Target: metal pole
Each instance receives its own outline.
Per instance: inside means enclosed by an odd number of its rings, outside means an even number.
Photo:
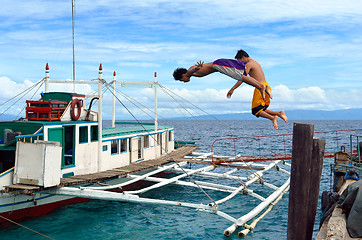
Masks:
[[[113,95],[112,110],[112,128],[115,128],[115,101],[116,103],[115,99],[116,101],[115,97],[116,81],[116,73],[114,70],[113,77],[113,82],[112,86],[113,88]]]
[[[74,0],[72,0],[72,32],[73,48],[73,93],[75,93],[75,49],[74,32],[74,11],[75,5]]]
[[[157,78],[157,74],[155,71],[154,76],[154,90],[155,106],[155,132],[156,132],[158,127],[157,116],[157,83],[158,85]]]
[[[45,77],[45,93],[48,93],[49,91],[49,66],[47,62],[46,66]]]
[[[155,135],[154,140],[154,154],[156,158],[157,156],[157,133],[158,129],[157,112],[157,74],[155,71],[154,76],[154,93],[155,109],[154,126]],[[159,146],[162,148],[162,145]]]
[[[98,104],[98,167],[98,171],[101,171],[102,169],[102,92],[103,80],[104,82],[102,75],[102,65],[101,63],[99,68],[98,85],[98,93],[99,97]]]

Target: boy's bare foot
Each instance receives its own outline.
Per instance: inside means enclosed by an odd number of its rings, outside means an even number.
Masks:
[[[264,85],[263,84],[261,89],[259,89],[262,96],[263,100],[265,100],[265,96],[266,86]]]
[[[265,89],[265,91],[269,96],[271,100],[272,98],[272,93],[271,89],[269,85],[267,85]]]
[[[272,121],[275,129],[278,130],[277,119],[278,121],[278,116],[275,115],[275,117],[274,115]]]
[[[279,115],[287,124],[288,120],[287,116],[286,116],[284,111],[282,110],[281,110]]]

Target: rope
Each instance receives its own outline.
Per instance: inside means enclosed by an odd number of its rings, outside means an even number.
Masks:
[[[177,161],[164,149],[166,154],[170,157],[170,158],[189,178],[209,199],[213,202],[215,206],[217,206],[216,202],[212,199],[200,185],[187,173]],[[110,90],[108,85],[106,85],[107,88],[114,96],[128,112],[137,122],[145,131],[149,133],[149,132],[141,123],[132,113],[117,96],[112,93],[114,92]],[[150,135],[153,140],[156,141],[155,137],[152,135]],[[162,146],[159,147],[163,148]]]
[[[44,83],[44,82],[43,80],[38,88],[31,97],[30,100],[32,100],[36,93],[37,93]],[[16,117],[15,119],[17,119],[24,110],[26,107],[24,107],[19,113]]]
[[[1,106],[10,101],[11,100],[15,99],[17,97],[25,92],[24,97],[27,94],[34,88],[39,84],[43,82],[44,79],[43,79],[39,81],[27,89],[22,92],[18,94],[14,97],[1,104],[0,105]],[[11,105],[4,111],[0,114],[0,116],[2,115],[12,107],[19,101],[23,98],[21,97]]]
[[[170,90],[164,87],[159,84],[159,85],[164,92],[173,99],[174,99],[174,101],[178,102],[180,106],[186,110],[195,120],[200,121],[195,117],[179,102],[172,96],[168,93],[166,92],[168,91],[177,96],[186,102],[187,102],[193,106],[217,120],[227,126],[231,129],[235,131],[237,131],[231,127],[231,126],[220,120],[193,104],[187,100],[178,95]],[[252,168],[248,163],[241,159],[242,162],[250,169],[249,174],[250,172],[252,173],[256,176],[262,181],[263,181],[263,178],[255,171]],[[206,130],[213,134],[207,127],[202,124]],[[230,166],[228,163],[223,160],[221,161],[228,166]],[[229,146],[228,146],[223,143],[222,143],[224,146],[230,150]],[[235,179],[234,180],[240,183],[241,182]],[[244,181],[240,184],[244,185]],[[214,137],[216,137],[215,134]],[[247,168],[246,170],[248,171]]]
[[[230,128],[231,130],[236,131],[238,131],[232,127],[232,126],[228,124],[224,121],[222,121],[214,116],[210,114],[204,110],[198,107],[186,99],[181,96],[180,96],[171,90],[159,84],[160,87],[166,91],[168,91],[180,98],[184,101],[188,103],[209,116],[216,120],[220,123]],[[266,150],[270,151],[270,152],[275,154],[275,152],[269,148],[263,148]],[[251,140],[258,141],[254,139],[253,139]]]
[[[0,219],[1,218],[12,223],[17,225],[26,229],[42,236],[46,238],[54,240],[54,239],[43,234],[27,227],[18,223],[14,221],[12,221],[12,220],[0,215]]]
[[[116,90],[117,92],[136,107],[138,108],[148,116],[148,117],[153,118],[153,117],[144,110],[135,104],[137,103],[138,104],[152,113],[155,114],[163,120],[172,125],[176,126],[178,125],[168,120],[151,109],[150,109],[146,106],[134,99],[126,94],[122,92],[117,89]],[[195,136],[185,131],[181,128],[179,126],[179,130],[184,133],[188,135],[192,138],[196,138]],[[199,141],[203,143],[206,145],[207,145],[207,143],[201,140]],[[135,101],[136,103],[134,103]]]
[[[43,79],[39,81],[32,86],[27,89],[26,89],[20,93],[9,99],[3,103],[1,104],[0,105],[1,106],[12,100],[26,91],[30,88],[34,86],[35,85],[36,85],[40,82],[44,80],[44,77]]]
[[[241,185],[242,185],[246,186],[245,182],[238,178],[238,177],[230,175],[233,179]],[[135,106],[138,107],[137,105],[125,97],[126,94],[123,93],[117,89],[115,90],[118,92],[130,102]],[[149,109],[145,106],[142,104],[138,102],[138,103],[145,108],[150,111],[154,113],[156,113],[153,110]],[[156,115],[159,116],[166,121],[174,125],[176,125],[172,123],[158,114]],[[193,135],[188,133],[189,132],[183,131],[180,127],[180,130],[186,133],[192,137],[195,138]],[[147,115],[152,118],[148,113],[143,110],[144,109],[138,108],[142,111]],[[205,142],[201,141],[202,142],[206,145],[208,145]],[[230,165],[228,163],[224,163],[228,166]],[[260,176],[255,173],[257,172],[252,172],[255,174],[260,177]],[[213,162],[214,167],[216,167],[216,166]],[[228,147],[226,144],[225,146],[228,148]],[[128,96],[130,98],[133,100],[132,98]],[[135,101],[137,102],[138,101],[134,100]],[[249,165],[247,164],[246,164],[247,166]],[[251,168],[250,165],[249,168]],[[246,171],[248,171],[247,168]]]

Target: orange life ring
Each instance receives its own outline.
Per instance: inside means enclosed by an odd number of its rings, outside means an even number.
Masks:
[[[74,98],[71,104],[70,115],[71,113],[71,118],[73,121],[77,121],[79,118],[81,114],[81,104],[79,100],[80,99],[75,98],[75,100]],[[75,115],[75,105],[77,105],[78,110],[77,115]]]

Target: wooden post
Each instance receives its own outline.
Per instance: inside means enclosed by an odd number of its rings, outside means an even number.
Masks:
[[[303,123],[294,123],[293,130],[292,158],[291,169],[291,177],[289,197],[288,216],[288,225],[287,240],[306,239],[306,232],[308,213],[308,202],[310,186],[310,182],[311,168],[310,170],[312,156],[313,142],[314,125]]]
[[[314,223],[316,213],[318,205],[319,192],[320,186],[321,177],[323,166],[323,162],[325,146],[325,139],[318,139],[314,138],[313,141],[312,160],[310,168],[311,170],[310,186],[309,195],[308,213],[306,231],[306,239],[312,239]]]

